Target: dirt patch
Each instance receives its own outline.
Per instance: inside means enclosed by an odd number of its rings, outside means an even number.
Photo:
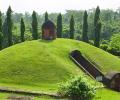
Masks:
[[[34,97],[26,96],[20,96],[12,95],[7,98],[9,100],[34,100]]]

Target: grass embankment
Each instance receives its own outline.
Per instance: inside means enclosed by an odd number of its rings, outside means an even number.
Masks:
[[[67,39],[57,39],[53,41],[44,41],[42,40],[30,41],[18,44],[8,48],[1,51],[0,52],[0,87],[8,87],[14,89],[21,89],[28,90],[53,92],[57,90],[58,88],[58,83],[59,83],[68,79],[72,76],[74,75],[83,74],[82,70],[81,70],[70,60],[69,55],[70,51],[78,49],[79,50],[92,61],[98,65],[99,67],[104,73],[115,70],[116,71],[120,71],[120,59],[108,53],[107,53],[100,49],[94,47],[83,42]]]
[[[119,100],[120,96],[120,93],[110,90],[106,89],[99,89],[97,92],[97,93],[94,99],[92,100]],[[48,96],[34,96],[30,95],[32,96],[28,95],[15,94],[11,93],[0,93],[0,100],[7,100],[7,98],[11,96],[20,97],[26,97],[33,98],[35,100],[56,100],[56,99]],[[58,99],[59,100],[69,100],[66,98],[62,98],[64,99]]]

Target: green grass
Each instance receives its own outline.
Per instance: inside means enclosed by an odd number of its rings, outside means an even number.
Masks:
[[[120,71],[120,59],[108,53],[107,53],[100,49],[94,47],[83,42],[67,39],[56,39],[58,40],[50,41],[37,40],[35,41],[29,41],[15,45],[4,50],[0,51],[0,87],[7,87],[11,88],[28,90],[53,92],[57,90],[58,88],[58,83],[68,80],[71,76],[76,75],[82,75],[83,73],[69,58],[69,53],[73,50],[77,49],[79,50],[87,57],[92,61],[98,65],[99,67],[104,73],[115,70]]]
[[[0,92],[0,100],[9,100],[7,98],[11,96],[20,97],[29,97],[34,99],[35,100],[55,100],[57,99],[47,96],[36,96],[28,95],[18,94],[10,93],[6,93]]]
[[[69,55],[70,49],[74,48],[73,47],[64,43],[64,41],[68,42],[66,41],[68,40],[62,40],[62,41],[59,39],[55,41],[44,41],[40,40],[22,43],[11,47],[1,51],[0,54],[0,81],[1,85],[0,86],[5,86],[15,88],[17,87],[18,88],[24,87],[25,91],[26,89],[39,90],[43,90],[45,87],[45,90],[49,91],[57,89],[59,83],[68,79],[73,75],[76,75],[84,73],[69,59]]]
[[[98,88],[97,93],[94,99],[92,100],[119,100],[120,98],[120,93],[110,90],[102,88],[103,89],[99,89]],[[5,99],[12,95],[17,96],[23,96],[21,97],[25,96],[23,97],[28,96],[34,98],[34,100],[58,100],[55,98],[54,98],[47,96],[39,96],[25,95],[20,94],[8,93],[1,93],[0,91],[0,100],[7,100]],[[64,99],[58,99],[59,100],[69,100],[66,98],[62,98]]]
[[[110,73],[108,72],[115,71],[120,72],[120,59],[118,57],[104,51],[100,49],[84,43],[82,41],[80,44],[81,49],[80,49],[85,56],[92,62],[105,74]]]
[[[105,88],[98,90],[95,98],[93,99],[96,100],[119,100],[120,98],[120,93],[118,92],[107,89],[103,89]]]

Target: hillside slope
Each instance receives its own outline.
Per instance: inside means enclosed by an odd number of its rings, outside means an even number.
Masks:
[[[64,81],[68,79],[72,76],[74,75],[83,74],[83,72],[71,61],[69,57],[69,53],[73,50],[79,50],[87,57],[98,66],[100,70],[101,70],[106,74],[107,72],[115,70],[116,71],[120,71],[120,59],[108,53],[107,53],[100,49],[94,47],[86,43],[74,40],[66,39],[56,39],[58,40],[51,41],[37,40],[33,41],[29,41],[15,45],[4,50],[0,51],[0,86],[10,86],[20,88],[28,89],[41,90],[39,89],[44,90],[44,89],[49,90],[56,89],[58,85],[56,84],[62,81]]]

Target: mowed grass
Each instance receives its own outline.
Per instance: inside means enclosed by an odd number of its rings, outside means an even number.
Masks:
[[[6,93],[0,92],[0,100],[8,100],[8,98],[13,97],[13,96],[17,98],[31,98],[33,100],[55,100],[57,99],[47,96],[40,96],[28,95],[20,94],[10,93]],[[27,100],[29,99],[24,99]]]
[[[84,73],[69,59],[69,53],[71,49],[75,47],[74,45],[74,47],[67,44],[68,43],[67,40],[62,39],[62,42],[60,39],[53,41],[45,41],[41,40],[25,42],[11,47],[1,51],[0,54],[0,85],[1,87],[4,86],[15,88],[15,89],[20,88],[27,90],[34,90],[38,91],[40,90],[53,91],[57,89],[58,87],[58,83],[65,81],[71,77],[71,76],[80,74]],[[63,42],[66,41],[66,43]]]
[[[115,91],[110,90],[102,88],[103,89],[98,89],[96,95],[93,100],[119,100],[120,98],[120,93],[119,93]],[[47,96],[41,96],[27,95],[20,94],[8,93],[1,93],[0,91],[0,100],[7,100],[7,98],[11,96],[20,97],[29,97],[34,99],[35,100],[58,100],[55,98]],[[58,99],[59,100],[70,100],[66,98],[62,98],[64,99]]]
[[[73,50],[79,50],[87,57],[99,67],[99,69],[105,73],[106,73],[112,70],[116,71],[120,71],[120,59],[108,53],[107,53],[100,49],[94,47],[86,43],[74,40],[66,39],[57,39],[53,41],[36,40],[34,41],[29,41],[15,45],[4,50],[0,51],[0,87],[6,87],[14,89],[21,89],[28,90],[54,92],[52,91],[57,91],[58,87],[58,83],[68,80],[72,76],[78,75],[82,75],[83,74],[82,70],[75,65],[70,59],[69,57],[69,53]]]
[[[95,98],[92,100],[120,100],[120,93],[115,91],[103,88],[98,90],[97,91]]]
[[[80,49],[83,54],[93,63],[97,66],[95,67],[98,67],[104,74],[108,74],[107,73],[115,71],[116,72],[120,72],[120,59],[118,57],[111,54],[102,50],[102,49],[97,48],[90,45],[86,44],[82,42],[80,44]]]

